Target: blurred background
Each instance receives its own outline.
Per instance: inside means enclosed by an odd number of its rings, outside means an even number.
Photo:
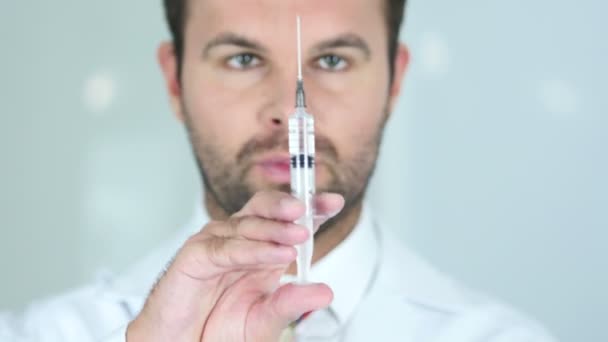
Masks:
[[[402,97],[388,127],[380,161],[371,189],[371,201],[384,222],[399,232],[404,241],[457,279],[506,301],[538,319],[563,341],[608,341],[608,248],[608,124],[606,12],[608,5],[600,0],[560,1],[410,0],[403,36],[414,57]],[[107,272],[120,272],[187,222],[201,187],[184,131],[172,117],[155,60],[155,50],[160,40],[168,37],[159,0],[118,1],[65,0],[58,2],[4,1],[0,15],[1,62],[0,67],[0,270],[0,309],[19,309],[27,302],[91,281]]]

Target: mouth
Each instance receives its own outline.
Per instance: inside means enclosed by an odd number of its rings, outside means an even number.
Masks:
[[[259,170],[265,178],[269,180],[274,183],[283,184],[289,184],[291,179],[290,178],[290,159],[288,154],[273,154],[263,156],[255,162],[255,168]]]
[[[276,152],[262,155],[254,160],[252,164],[252,171],[263,179],[277,185],[289,185],[291,182],[291,161],[289,153],[282,153]],[[316,170],[315,175],[317,181],[321,180],[324,170],[327,174],[326,161],[322,156],[317,155],[315,159]]]

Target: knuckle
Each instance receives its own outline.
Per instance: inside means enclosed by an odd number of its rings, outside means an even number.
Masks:
[[[235,216],[231,216],[226,222],[227,227],[233,234],[238,235],[244,223],[248,218],[247,216],[243,217]]]
[[[239,219],[231,217],[225,221],[213,221],[207,224],[199,234],[198,239],[203,241],[216,238],[217,237],[227,237],[233,235],[238,227],[239,223]]]
[[[177,264],[188,264],[190,260],[194,260],[196,257],[196,252],[194,246],[194,244],[188,241],[181,248],[176,256],[174,263]]]
[[[186,260],[195,260],[199,263],[203,263],[204,256],[205,252],[204,247],[204,240],[189,238],[184,244],[178,254],[181,257]]]
[[[220,226],[222,222],[216,221],[210,221],[197,233],[192,237],[194,237],[198,236],[200,238],[204,238],[210,235],[212,235],[218,231],[218,226]]]
[[[248,205],[255,205],[256,203],[263,202],[267,196],[267,191],[261,191],[257,192],[252,196],[248,202]]]
[[[206,252],[208,260],[215,266],[224,266],[227,257],[229,262],[233,261],[232,260],[232,256],[228,253],[226,253],[225,247],[227,242],[227,238],[223,237],[214,237],[206,241]]]
[[[183,245],[176,256],[172,265],[172,268],[182,274],[184,274],[191,278],[199,280],[204,280],[218,273],[219,268],[216,265],[219,252],[221,248],[221,243],[219,238],[197,239],[191,236]]]
[[[225,243],[224,238],[218,237],[214,237],[216,238],[211,238],[206,241],[205,244],[205,249],[207,253],[211,259],[216,259],[219,254],[220,256],[222,248],[223,247]]]

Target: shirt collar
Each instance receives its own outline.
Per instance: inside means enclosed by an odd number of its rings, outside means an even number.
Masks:
[[[328,284],[334,293],[334,299],[331,306],[341,324],[348,321],[365,295],[367,288],[373,279],[380,252],[378,247],[377,238],[374,232],[374,224],[369,207],[365,204],[358,222],[351,233],[343,241],[312,267],[310,279],[314,282],[322,282]],[[114,293],[129,306],[131,312],[135,313],[139,311],[143,305],[146,296],[163,270],[169,263],[186,240],[202,228],[210,220],[199,201],[189,222],[172,238],[131,267],[124,274],[113,281],[111,287]],[[294,277],[284,276],[282,282],[293,281]]]
[[[374,231],[374,222],[369,207],[365,204],[358,222],[351,233],[327,255],[312,266],[311,274],[312,280],[316,282],[322,282],[328,284],[335,294],[331,307],[341,323],[346,323],[356,310],[358,305],[362,301],[373,278],[379,257],[379,249],[377,237]]]

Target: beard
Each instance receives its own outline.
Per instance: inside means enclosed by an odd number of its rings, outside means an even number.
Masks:
[[[206,192],[229,217],[242,209],[257,191],[274,190],[291,193],[290,184],[257,185],[247,177],[255,165],[253,161],[255,157],[267,152],[288,152],[288,135],[286,131],[281,131],[270,136],[252,138],[242,146],[235,157],[231,158],[218,143],[219,139],[213,139],[213,132],[205,132],[197,128],[187,110],[184,116],[189,139]],[[352,142],[356,143],[355,158],[343,159],[334,145],[327,137],[317,134],[315,138],[315,149],[316,165],[325,167],[329,174],[329,180],[324,184],[317,183],[317,192],[328,192],[341,194],[344,198],[344,208],[340,213],[323,224],[315,236],[321,235],[353,210],[360,206],[375,168],[384,128],[388,115],[385,109],[385,115],[371,136],[363,141],[358,137]]]

